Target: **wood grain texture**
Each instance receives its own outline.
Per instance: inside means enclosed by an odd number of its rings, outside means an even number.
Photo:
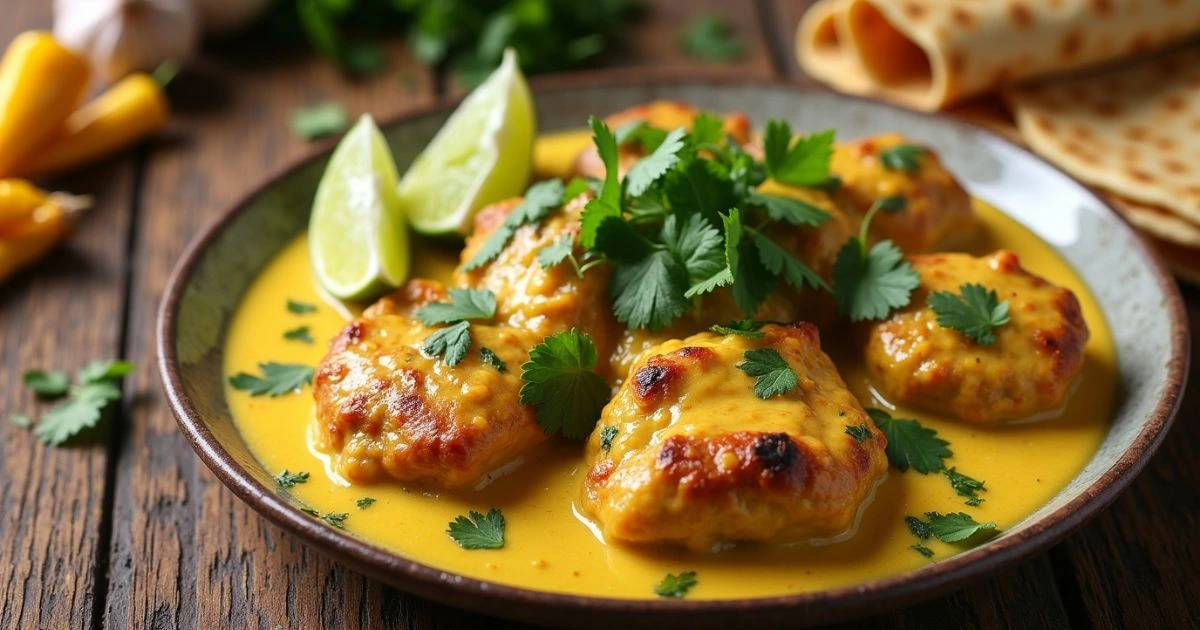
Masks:
[[[106,567],[107,549],[101,544],[105,521],[107,442],[105,430],[92,432],[88,441],[69,448],[44,447],[29,431],[13,426],[8,419],[16,412],[38,417],[51,406],[38,401],[21,386],[22,371],[34,368],[76,370],[91,359],[116,357],[120,349],[127,266],[125,255],[134,178],[133,159],[126,154],[85,172],[47,184],[55,188],[94,196],[94,208],[81,217],[77,230],[43,260],[0,285],[0,501],[0,564],[5,570],[0,582],[0,628],[87,628],[94,625],[95,600]],[[0,20],[0,44],[28,29],[50,24],[50,2],[5,3]]]

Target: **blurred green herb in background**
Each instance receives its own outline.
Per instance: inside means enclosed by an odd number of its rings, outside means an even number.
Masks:
[[[429,66],[449,66],[468,87],[475,85],[499,64],[504,48],[511,46],[517,51],[524,71],[531,74],[576,68],[607,50],[621,38],[627,23],[642,11],[642,4],[636,0],[280,0],[273,11],[270,29],[285,40],[304,39],[320,54],[337,62],[348,75],[367,76],[383,70],[387,57],[374,39],[383,36],[405,35],[414,55]]]
[[[706,15],[697,17],[684,30],[681,44],[684,50],[690,55],[707,61],[720,62],[730,61],[741,57],[745,50],[745,45],[736,35],[728,22],[717,16]]]

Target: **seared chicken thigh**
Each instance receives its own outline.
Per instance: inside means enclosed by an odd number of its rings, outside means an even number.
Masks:
[[[942,254],[911,256],[912,267],[921,275],[921,283],[909,306],[892,314],[888,320],[867,324],[866,363],[874,385],[891,401],[976,423],[994,423],[1025,418],[1060,406],[1084,363],[1084,347],[1090,335],[1075,294],[1023,269],[1014,253],[1001,251],[980,259],[964,254]],[[958,294],[965,283],[976,283],[996,292],[999,302],[1007,302],[1010,321],[993,329],[995,340],[991,345],[983,346],[958,331],[941,326],[928,302],[929,294],[938,290]]]
[[[667,342],[645,353],[605,410],[587,445],[587,470],[582,493],[582,507],[609,539],[635,543],[672,542],[703,549],[727,541],[787,540],[841,532],[851,524],[858,509],[887,468],[886,441],[843,382],[829,357],[821,349],[816,328],[809,323],[764,326],[762,339],[705,333]],[[799,378],[794,390],[764,400],[755,396],[755,379],[737,368],[747,351],[762,348],[775,349]],[[870,436],[861,441],[848,433],[847,426],[862,427]]]

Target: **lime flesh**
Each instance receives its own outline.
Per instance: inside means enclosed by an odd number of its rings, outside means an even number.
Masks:
[[[429,235],[466,234],[471,230],[471,221],[476,211],[487,204],[523,194],[530,175],[536,122],[530,91],[518,65],[515,52],[506,50],[502,64],[463,101],[404,175],[398,189],[404,212],[413,228],[420,233]]]
[[[409,275],[410,255],[407,228],[396,192],[398,176],[391,154],[381,133],[370,116],[364,114],[337,146],[321,179],[314,200],[309,229],[310,251],[314,272],[321,286],[336,298],[350,300],[373,297],[404,282]]]

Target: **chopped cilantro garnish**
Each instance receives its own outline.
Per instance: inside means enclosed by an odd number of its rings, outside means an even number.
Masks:
[[[782,183],[803,187],[820,185],[828,180],[830,159],[832,155],[834,134],[832,130],[815,133],[809,136],[794,138],[790,125],[785,121],[772,120],[767,123],[764,134],[764,149],[766,169],[771,178]]]
[[[375,503],[376,499],[369,497],[363,497],[355,501],[357,507],[360,509],[365,509],[369,507]]]
[[[603,121],[592,116],[589,120],[598,154],[605,167],[605,178],[596,197],[588,202],[582,215],[579,236],[580,243],[588,249],[595,245],[596,233],[601,222],[608,217],[621,217],[623,205],[622,188],[619,175],[617,142],[611,131]]]
[[[528,188],[521,203],[510,211],[501,225],[492,232],[468,262],[463,265],[463,270],[470,271],[483,266],[499,255],[504,249],[515,233],[517,229],[524,225],[537,223],[563,204],[565,189],[561,181],[555,178],[535,183]]]
[[[565,261],[572,256],[574,245],[574,237],[571,235],[565,235],[539,251],[537,255],[537,259],[539,263],[544,269],[548,269],[557,265]]]
[[[504,546],[506,525],[504,516],[499,508],[493,508],[485,515],[475,511],[469,511],[467,516],[459,515],[448,525],[447,534],[461,547],[468,550],[489,549],[499,549]]]
[[[713,15],[701,15],[692,20],[684,30],[681,42],[684,51],[690,55],[706,61],[717,62],[731,61],[743,55],[746,46],[736,35],[727,21],[721,17]]]
[[[498,371],[502,373],[506,371],[507,365],[495,352],[488,348],[480,346],[480,351],[483,362],[493,367]]]
[[[926,540],[930,538],[931,532],[928,523],[925,522],[914,516],[905,516],[905,522],[911,534],[921,540]]]
[[[949,481],[953,489],[961,496],[966,498],[965,504],[972,507],[978,507],[985,499],[978,496],[978,492],[986,492],[985,482],[978,480],[957,472],[956,467],[952,467],[942,471]]]
[[[597,350],[588,335],[574,329],[549,336],[530,350],[530,360],[522,366],[521,378],[525,382],[520,391],[520,403],[535,406],[539,425],[548,436],[558,432],[571,439],[583,439],[591,432],[610,396],[609,386],[594,370],[598,360]]]
[[[119,379],[132,373],[134,366],[131,362],[116,360],[93,360],[77,371],[76,378],[77,382],[83,384],[97,383]]]
[[[302,472],[292,473],[285,469],[274,478],[278,486],[284,488],[290,488],[299,483],[306,483],[310,476],[309,472]]]
[[[310,330],[309,326],[302,326],[285,331],[283,335],[285,339],[290,340],[299,341],[308,344],[314,343],[314,339],[310,336]]]
[[[696,571],[685,571],[678,574],[668,574],[655,586],[654,591],[658,596],[665,598],[683,598],[698,583]]]
[[[689,304],[684,295],[688,282],[687,270],[670,252],[660,250],[648,254],[637,263],[618,267],[614,273],[610,287],[610,292],[613,298],[613,309],[617,319],[631,328],[662,329],[688,310]]]
[[[884,208],[885,201],[879,199],[872,206],[864,218],[859,235],[848,240],[839,252],[834,266],[832,291],[842,313],[855,321],[886,318],[892,309],[903,307],[910,302],[912,292],[920,285],[920,277],[908,261],[904,260],[902,252],[889,240],[879,242],[869,249],[867,236],[870,223],[878,211]]]
[[[293,392],[297,392],[306,385],[311,384],[314,371],[311,367],[298,364],[284,364],[272,362],[268,362],[258,365],[263,375],[259,376],[241,372],[228,379],[230,383],[237,390],[247,391],[251,396],[259,396],[264,394],[274,397]]]
[[[845,432],[853,437],[857,441],[860,443],[864,442],[869,439],[873,439],[873,434],[867,426],[865,422],[858,425],[849,425],[845,427]]]
[[[625,184],[628,194],[637,197],[645,193],[648,188],[661,177],[680,160],[679,154],[686,144],[685,139],[687,132],[682,128],[677,128],[667,134],[660,145],[649,155],[641,159],[630,168],[625,178]]]
[[[600,434],[600,445],[602,450],[606,453],[610,452],[613,440],[614,440],[618,433],[618,429],[613,426],[607,426],[602,428]]]
[[[628,122],[614,130],[614,136],[619,146],[635,143],[639,144],[647,152],[653,152],[665,139],[667,135],[666,131],[649,125],[644,119],[638,119]]]
[[[925,516],[929,521],[929,530],[935,537],[944,542],[950,543],[967,541],[980,542],[996,535],[999,530],[994,522],[978,523],[968,514],[960,512],[943,515],[937,512],[926,512]]]
[[[735,366],[739,369],[755,379],[755,394],[758,398],[766,400],[774,396],[784,394],[796,388],[798,384],[798,377],[783,357],[774,348],[760,348],[746,351],[743,356],[745,360]]]
[[[918,170],[920,165],[920,159],[926,152],[925,148],[909,144],[899,144],[881,150],[879,154],[880,160],[884,167],[890,170],[909,172],[914,172]]]
[[[993,329],[1009,322],[1009,302],[998,302],[997,293],[979,284],[966,283],[960,286],[961,297],[949,292],[933,292],[928,297],[928,304],[936,315],[938,324],[955,330],[984,346],[990,346],[996,339]]]
[[[349,515],[348,513],[327,513],[320,517],[330,525],[339,529],[343,529],[345,522]]]
[[[290,313],[302,315],[316,312],[317,306],[313,304],[288,299],[287,302],[287,309]]]
[[[40,370],[29,370],[23,373],[23,384],[41,398],[57,398],[67,394],[70,386],[69,378],[66,372],[61,370],[44,371]]]
[[[931,558],[934,554],[933,550],[926,546],[918,543],[919,544],[912,544],[909,548],[917,552],[926,558]]]
[[[308,507],[300,507],[300,511],[310,516],[315,517],[320,517],[320,513],[316,510]]]
[[[818,274],[788,251],[756,230],[752,230],[752,241],[757,251],[760,262],[773,274],[783,279],[790,285],[799,290],[809,287],[829,291],[829,286]]]
[[[935,430],[923,426],[914,419],[893,418],[888,412],[878,409],[872,408],[867,410],[871,418],[887,439],[886,453],[891,465],[903,472],[911,468],[922,474],[939,471],[944,468],[944,460],[952,455],[948,442],[938,437]]]
[[[426,339],[421,348],[422,352],[432,357],[441,357],[446,364],[451,367],[455,366],[464,358],[471,343],[470,321],[460,321],[454,324],[437,330]]]
[[[28,371],[22,376],[26,386],[43,398],[66,398],[43,416],[34,429],[35,435],[46,444],[59,445],[97,424],[110,404],[122,398],[118,381],[133,371],[133,364],[123,361],[92,361],[77,372],[75,385],[68,384],[66,373],[61,371]],[[10,418],[14,425],[27,427],[33,422],[27,415],[17,413]]]
[[[473,319],[489,319],[494,316],[496,308],[496,297],[492,291],[466,288],[453,288],[449,290],[450,302],[436,302],[425,305],[417,311],[416,316],[427,326]]]
[[[765,209],[769,217],[775,221],[784,221],[797,226],[818,227],[830,219],[832,215],[826,210],[796,198],[754,192],[749,194],[747,198],[751,204],[760,205]]]
[[[766,335],[759,330],[764,324],[751,319],[744,319],[731,322],[725,325],[714,325],[710,327],[710,331],[718,334],[727,335],[737,335],[751,339],[759,339]]]

